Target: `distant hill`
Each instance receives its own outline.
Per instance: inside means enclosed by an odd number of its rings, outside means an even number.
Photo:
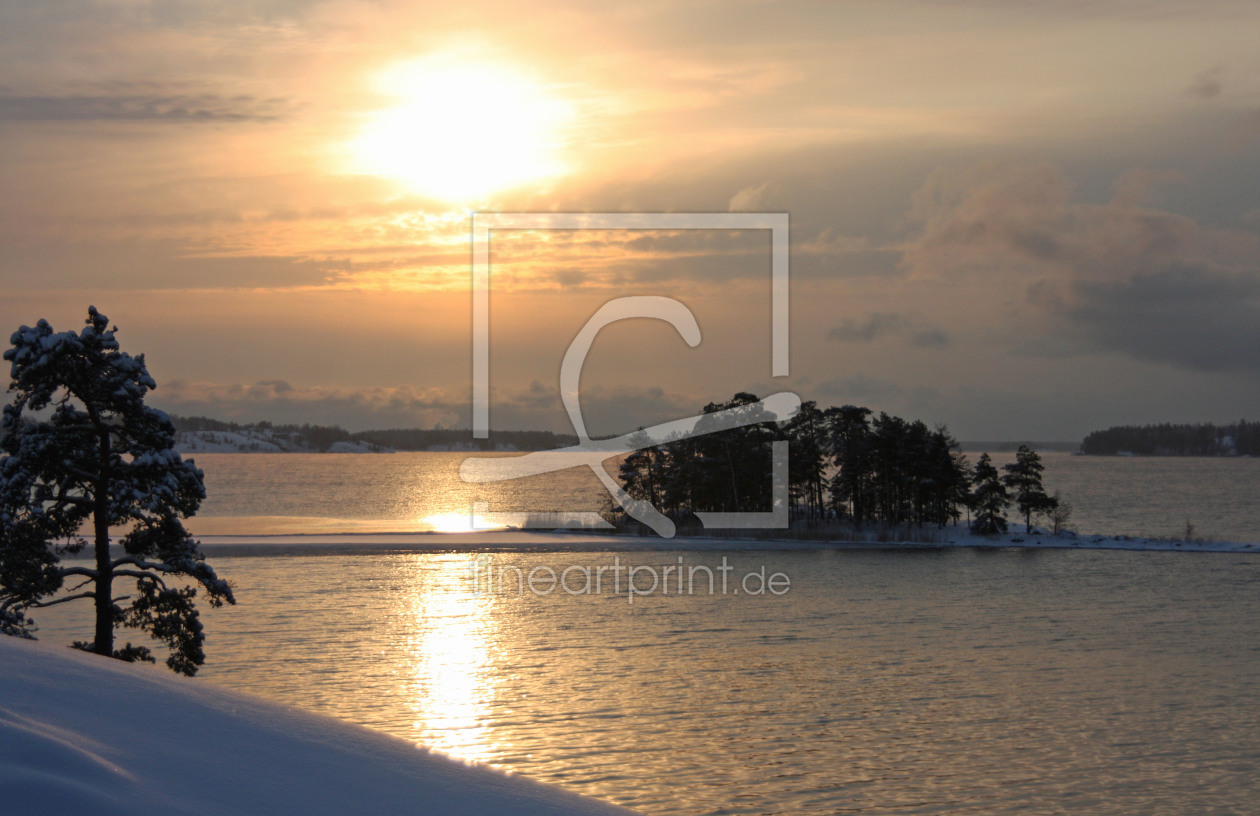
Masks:
[[[491,439],[473,439],[471,429],[409,429],[351,432],[337,426],[260,423],[244,424],[203,417],[186,417],[171,415],[177,431],[177,449],[182,453],[274,453],[289,452],[312,453],[390,453],[397,450],[414,451],[519,451],[548,450],[578,443],[576,437],[543,431],[493,431]]]
[[[1243,420],[1236,424],[1219,426],[1210,423],[1198,424],[1164,424],[1140,426],[1118,426],[1089,434],[1081,444],[1081,451],[1088,455],[1193,456],[1260,456],[1260,424]]]

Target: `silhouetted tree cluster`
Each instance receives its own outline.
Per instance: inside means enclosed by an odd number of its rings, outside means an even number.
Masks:
[[[1004,466],[1005,474],[1002,481],[1011,492],[1011,499],[1025,519],[1027,532],[1032,533],[1032,517],[1036,515],[1049,514],[1059,506],[1059,499],[1046,494],[1042,482],[1043,465],[1038,454],[1024,445],[1020,445],[1016,455],[1016,461]]]
[[[730,409],[749,413],[752,424],[726,431],[675,439],[661,446],[649,447],[630,454],[620,466],[621,481],[630,496],[650,502],[662,512],[676,518],[696,511],[721,512],[763,512],[772,509],[772,442],[785,438],[784,429],[758,405],[758,397],[747,393],[739,393],[726,403],[711,403],[703,407],[704,414]],[[703,417],[695,428],[702,433],[707,423]],[[765,421],[755,421],[760,414]]]
[[[849,406],[821,409],[811,400],[790,420],[779,424],[769,415],[757,422],[758,398],[742,392],[727,402],[705,405],[704,414],[727,410],[754,412],[748,425],[732,430],[674,440],[631,453],[621,464],[620,477],[627,492],[676,518],[692,512],[763,512],[773,508],[772,442],[789,441],[789,492],[792,517],[809,521],[844,518],[859,525],[875,522],[943,525],[960,519],[969,498],[970,470],[964,456],[956,452],[957,443],[944,427],[931,429],[920,421],[908,421],[883,413],[873,418],[870,409]],[[696,430],[704,430],[703,418]]]
[[[1010,504],[1010,498],[1003,480],[987,453],[982,454],[975,466],[973,473],[973,490],[970,497],[970,503],[976,517],[972,523],[973,532],[988,535],[1006,532],[1007,524],[1004,513]]]
[[[1148,456],[1224,456],[1237,455],[1260,456],[1260,423],[1241,421],[1236,424],[1221,426],[1210,424],[1165,424],[1141,426],[1119,426],[1091,433],[1081,443],[1081,452],[1090,455],[1106,455],[1129,454]]]
[[[1025,445],[1019,445],[1014,462],[1004,465],[1000,474],[987,452],[982,454],[971,473],[972,487],[967,504],[976,513],[971,526],[974,532],[986,535],[1004,533],[1008,529],[1004,513],[1013,504],[1024,517],[1027,533],[1031,533],[1033,516],[1049,516],[1057,534],[1071,513],[1071,505],[1063,502],[1057,494],[1052,497],[1045,492],[1042,481],[1043,466],[1038,454]],[[1057,514],[1062,506],[1063,514]]]
[[[835,471],[830,483],[831,509],[859,525],[869,522],[928,524],[944,525],[961,517],[969,495],[970,469],[964,456],[956,451],[957,443],[944,426],[931,429],[921,421],[909,421],[883,413],[873,418],[870,409],[852,406],[827,409],[825,415],[829,429],[828,448]]]
[[[1006,511],[1014,504],[1031,533],[1033,517],[1053,514],[1061,502],[1044,491],[1040,456],[1026,445],[1019,446],[1015,461],[999,470],[986,452],[972,468],[948,430],[850,405],[820,409],[815,401],[804,402],[799,412],[786,422],[778,422],[762,409],[755,395],[740,392],[727,402],[705,405],[705,416],[721,411],[744,412],[747,424],[732,430],[673,439],[653,447],[645,434],[635,441],[645,446],[625,457],[620,467],[620,480],[631,497],[647,501],[677,522],[694,512],[763,512],[773,508],[773,442],[789,441],[789,499],[792,518],[809,523],[827,519],[846,520],[858,526],[875,523],[943,526],[960,521],[965,511],[974,512],[973,530],[986,535],[1007,531]],[[703,432],[708,420],[702,417],[696,429]]]

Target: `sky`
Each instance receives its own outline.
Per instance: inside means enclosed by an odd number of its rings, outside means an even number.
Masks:
[[[399,2],[275,0],[0,0],[0,329],[47,319],[57,330],[80,328],[90,303],[112,318],[124,350],[144,354],[158,386],[150,401],[168,411],[242,421],[337,423],[348,429],[470,426],[472,377],[471,212],[764,212],[790,215],[791,375],[771,376],[768,231],[535,231],[492,236],[490,306],[491,427],[570,430],[559,399],[559,364],[576,333],[604,302],[631,294],[676,297],[695,314],[703,336],[692,349],[663,321],[627,320],[601,331],[583,368],[582,408],[592,434],[611,435],[687,415],[737,392],[793,391],[823,405],[855,404],[937,424],[968,440],[1075,440],[1108,425],[1260,419],[1260,4],[1252,2],[903,0],[814,2]]]

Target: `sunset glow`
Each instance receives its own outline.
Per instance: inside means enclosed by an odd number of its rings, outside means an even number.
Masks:
[[[164,813],[653,816],[711,813],[1089,812],[1091,816],[1256,811],[1259,728],[1260,570],[1260,0],[780,0],[776,2],[504,0],[10,0],[0,3],[0,321],[9,376],[0,450],[0,813]],[[115,659],[164,662],[187,678],[151,699],[109,679],[136,670]],[[290,710],[251,706],[238,692],[263,694]],[[296,714],[299,708],[346,719],[353,729]]]
[[[377,79],[383,93],[397,100],[394,105],[372,115],[352,146],[361,171],[394,179],[415,191],[454,204],[473,205],[490,193],[556,177],[566,172],[560,154],[563,127],[572,117],[571,107],[554,98],[520,69],[500,65],[429,60],[395,65]]]
[[[8,330],[46,318],[59,330],[78,325],[89,302],[116,320],[161,385],[156,404],[177,415],[379,429],[471,425],[471,213],[787,213],[790,217],[791,382],[769,383],[766,236],[595,230],[498,231],[491,242],[489,360],[495,428],[572,431],[559,397],[556,369],[575,333],[604,302],[633,294],[677,298],[696,314],[705,341],[683,349],[670,326],[630,320],[603,331],[583,375],[583,408],[596,434],[617,435],[691,413],[722,395],[790,390],[823,405],[848,403],[946,424],[958,437],[1069,440],[1118,422],[1237,421],[1260,403],[1260,183],[1258,5],[1217,0],[1191,5],[1155,0],[1017,4],[998,14],[991,2],[570,4],[372,2],[177,4],[181,12],[73,0],[0,9],[0,139],[0,244],[1,318]]]

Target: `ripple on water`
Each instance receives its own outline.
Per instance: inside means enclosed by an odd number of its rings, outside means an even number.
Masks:
[[[642,597],[476,594],[468,582],[468,557],[457,554],[224,558],[215,563],[239,587],[240,607],[207,611],[209,680],[331,714],[652,814],[1193,813],[1252,813],[1260,792],[1254,771],[1260,752],[1260,598],[1254,561],[1244,556],[1109,552],[944,552],[726,553],[737,574],[763,565],[792,576],[792,591],[781,597],[678,595]],[[496,566],[599,565],[612,555],[493,554]],[[723,553],[622,554],[623,561],[718,563]],[[64,616],[44,625],[46,636],[72,624]]]

